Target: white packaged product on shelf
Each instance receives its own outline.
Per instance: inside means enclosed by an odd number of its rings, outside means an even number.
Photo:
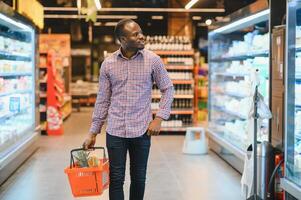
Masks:
[[[295,95],[296,93],[295,98],[295,103],[297,106],[301,106],[301,84],[297,83],[295,85]]]
[[[297,26],[296,29],[296,47],[298,47],[296,48],[301,47],[301,26]]]
[[[297,134],[301,135],[301,111],[297,111],[295,115],[295,128],[296,134]]]
[[[301,54],[299,51],[296,55],[295,63],[296,61],[295,69],[295,73],[299,75],[301,75]]]
[[[269,34],[266,34],[262,35],[255,35],[253,41],[252,49],[253,47],[252,51],[259,51],[268,50],[269,48]]]
[[[246,121],[239,120],[235,120],[233,124],[233,122],[226,122],[225,125],[225,134],[228,138],[229,139],[238,143],[239,144],[244,144],[245,146],[247,137],[246,134],[247,127],[246,125]]]
[[[244,81],[234,82],[226,82],[225,87],[225,91],[229,93],[235,93],[241,96],[250,96],[251,92],[251,82],[248,80],[242,80]]]

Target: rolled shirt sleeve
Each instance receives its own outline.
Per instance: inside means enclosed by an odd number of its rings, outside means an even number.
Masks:
[[[90,133],[95,134],[96,134],[100,133],[101,129],[105,122],[108,114],[108,110],[110,105],[111,94],[112,94],[111,90],[111,86],[107,69],[105,61],[104,61],[101,66],[100,72],[99,83],[99,89],[97,95],[97,97],[94,109],[92,116],[92,123],[90,129]]]
[[[174,92],[174,88],[171,80],[168,75],[168,73],[164,66],[164,64],[160,58],[161,57],[156,57],[156,58],[153,64],[153,77],[155,82],[160,90],[161,94],[162,94],[159,105],[159,110],[156,115],[156,117],[159,117],[165,120],[169,118],[171,110],[171,106],[173,101]]]

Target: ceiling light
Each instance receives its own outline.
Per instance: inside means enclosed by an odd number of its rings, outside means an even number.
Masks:
[[[96,10],[100,10],[101,9],[101,5],[100,0],[94,0],[96,8],[98,9]]]
[[[3,19],[5,25],[10,25],[12,24],[17,27],[23,29],[27,31],[33,31],[33,29],[31,27],[19,22],[15,21],[15,20],[8,17],[7,16],[0,13],[0,19]]]
[[[117,22],[107,22],[106,21],[105,26],[115,26],[119,23]]]
[[[191,0],[190,2],[186,4],[185,9],[190,9],[193,5],[199,1],[200,0]]]
[[[100,22],[96,22],[95,21],[94,26],[101,26],[103,24]]]
[[[210,19],[208,19],[205,21],[206,25],[210,26],[212,24],[212,20]]]
[[[198,28],[199,27],[203,27],[208,25],[205,23],[197,23]]]
[[[60,19],[64,18],[65,19],[84,19],[87,17],[84,15],[75,15],[54,14],[46,14],[45,13],[44,18]],[[97,15],[96,19],[122,19],[126,18],[131,19],[135,19],[139,18],[135,15]]]
[[[131,19],[135,19],[139,18],[135,15],[97,15],[97,19],[126,19],[124,18]]]
[[[192,19],[195,20],[201,20],[203,18],[200,16],[193,16]]]
[[[214,18],[216,19],[214,20],[221,22],[229,22],[230,20],[230,18],[229,17],[225,17],[219,16]]]
[[[163,16],[152,16],[151,18],[154,20],[163,20]]]
[[[253,15],[240,19],[229,24],[219,28],[212,31],[212,33],[210,31],[210,34],[214,33],[224,33],[233,32],[252,25],[263,21],[268,20],[270,11],[271,10],[267,9],[259,12]]]

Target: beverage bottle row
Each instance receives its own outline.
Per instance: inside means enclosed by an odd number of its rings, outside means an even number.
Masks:
[[[192,99],[174,99],[173,103],[172,104],[172,109],[185,109],[190,108],[191,110],[192,106]]]
[[[190,50],[192,49],[192,45],[190,39],[186,36],[147,36],[146,39],[146,44],[145,48],[152,50]]]
[[[171,128],[181,127],[183,126],[183,122],[180,120],[170,120],[166,121],[163,121],[162,124],[163,129],[164,127]]]
[[[167,64],[180,65],[186,65],[190,66],[193,65],[194,62],[192,57],[190,56],[167,56],[169,57],[165,57],[164,60],[165,60]]]
[[[170,120],[166,121],[163,121],[162,123],[162,127],[174,128],[179,127],[187,126],[192,124],[192,120],[191,116],[183,116],[175,118],[171,117]]]
[[[193,95],[193,90],[191,86],[192,85],[174,85],[175,93],[177,95]]]
[[[180,80],[189,80],[193,79],[193,76],[191,72],[180,72],[176,71],[178,72],[169,72],[169,76],[171,79]]]
[[[175,95],[193,95],[193,90],[191,86],[192,85],[174,85],[175,93]],[[157,88],[158,87],[154,85],[152,90],[152,94],[155,95],[159,95],[161,94],[160,90]]]
[[[193,105],[192,99],[174,99],[173,103],[172,104],[172,109],[192,109]],[[153,110],[159,109],[159,104],[160,100],[158,99],[152,99],[152,101],[151,106]]]

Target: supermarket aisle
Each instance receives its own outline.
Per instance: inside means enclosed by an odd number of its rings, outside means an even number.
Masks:
[[[181,150],[184,136],[159,136],[152,138],[152,148],[149,163],[147,185],[145,200],[220,200],[225,199],[238,200],[243,199],[240,193],[240,175],[211,152],[205,156],[190,156],[181,154]],[[0,199],[5,200],[15,200],[19,199],[26,200],[69,200],[73,199],[66,177],[62,170],[69,164],[69,149],[80,146],[88,129],[91,113],[91,109],[83,110],[79,113],[73,113],[65,124],[65,132],[64,136],[58,137],[41,137],[39,150],[22,166],[18,170],[0,189]],[[101,198],[79,198],[77,199],[108,200],[108,192],[106,191]],[[98,145],[104,145],[104,133],[98,139]],[[128,195],[129,180],[128,171],[125,186]]]

